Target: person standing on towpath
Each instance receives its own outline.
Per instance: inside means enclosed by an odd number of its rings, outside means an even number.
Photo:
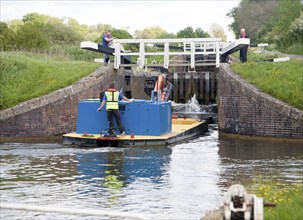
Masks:
[[[244,47],[240,49],[240,60],[242,63],[247,62],[247,54],[248,46],[244,46]],[[239,39],[240,38],[249,38],[249,37],[246,33],[245,29],[243,27],[240,31]]]

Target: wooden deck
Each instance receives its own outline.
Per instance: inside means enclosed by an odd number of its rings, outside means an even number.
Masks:
[[[63,144],[68,145],[72,145],[92,147],[116,147],[139,146],[152,146],[167,145],[172,144],[183,141],[198,135],[203,134],[208,131],[208,123],[205,121],[199,121],[192,119],[186,119],[180,118],[176,119],[172,119],[172,132],[159,136],[152,136],[138,135],[134,134],[134,136],[129,135],[119,136],[112,138],[104,137],[99,134],[82,134],[70,133],[63,135]]]

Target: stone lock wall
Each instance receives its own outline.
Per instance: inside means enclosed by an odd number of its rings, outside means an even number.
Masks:
[[[227,133],[245,135],[260,136],[286,138],[290,138],[303,139],[303,112],[262,92],[256,87],[248,83],[238,75],[234,74],[227,64],[221,64],[220,71],[218,78],[218,127],[220,132]]]
[[[0,137],[17,137],[40,136],[46,136],[61,135],[61,134],[75,131],[76,127],[77,113],[78,102],[83,99],[95,98],[99,98],[101,89],[108,89],[103,87],[108,86],[110,82],[114,81],[118,84],[123,80],[124,74],[123,70],[115,70],[111,66],[107,67],[102,67],[87,77],[84,78],[72,85],[54,92],[50,94],[24,102],[12,108],[0,111]]]

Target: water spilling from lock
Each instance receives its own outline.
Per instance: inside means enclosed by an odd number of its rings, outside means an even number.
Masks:
[[[187,117],[196,119],[201,120],[208,120],[211,124],[215,123],[217,119],[216,115],[217,111],[217,105],[215,104],[204,105],[200,105],[196,97],[195,93],[188,101],[187,103],[183,104],[172,102],[172,107],[173,113],[175,116],[182,117]]]

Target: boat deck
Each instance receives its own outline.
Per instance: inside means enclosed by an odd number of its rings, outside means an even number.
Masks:
[[[84,134],[70,133],[63,135],[63,144],[93,147],[115,147],[138,146],[152,146],[167,145],[176,143],[193,137],[200,134],[207,132],[208,128],[208,123],[205,121],[200,121],[193,119],[188,119],[179,118],[175,119],[172,119],[172,132],[159,136],[154,136],[138,135],[134,134],[133,136],[129,135],[120,136],[114,137],[104,137],[99,134]]]

